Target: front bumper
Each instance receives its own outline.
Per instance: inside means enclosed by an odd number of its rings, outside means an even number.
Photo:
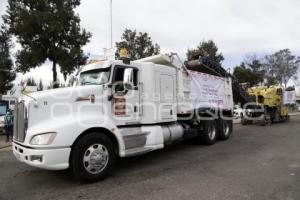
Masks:
[[[46,149],[36,148],[36,149],[17,144],[17,143],[13,142],[13,152],[15,156],[18,160],[27,164],[31,166],[49,170],[63,170],[68,168],[69,166],[69,158],[71,150],[70,146],[69,148]]]

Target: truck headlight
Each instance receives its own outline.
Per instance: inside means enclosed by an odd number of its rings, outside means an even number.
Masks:
[[[57,134],[58,133],[46,133],[42,134],[36,135],[31,139],[30,144],[33,145],[50,145],[52,143],[55,138]]]

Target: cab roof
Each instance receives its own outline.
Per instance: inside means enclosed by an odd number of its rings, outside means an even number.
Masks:
[[[175,68],[180,68],[179,64],[176,66],[177,63],[172,62],[170,57],[168,55],[160,54],[158,55],[152,56],[145,58],[133,61],[131,61],[131,65],[133,65],[139,63],[150,63],[167,66]],[[101,60],[82,66],[80,70],[80,73],[96,69],[107,68],[111,66],[113,64],[117,64],[124,65],[123,61],[121,60]]]

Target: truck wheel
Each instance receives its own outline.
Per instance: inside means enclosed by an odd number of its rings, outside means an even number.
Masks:
[[[247,125],[247,120],[246,119],[242,117],[241,120],[241,124],[243,125]]]
[[[232,133],[233,127],[233,121],[231,120],[225,120],[221,119],[219,120],[218,121],[218,138],[221,140],[225,140],[229,139]]]
[[[271,116],[271,121],[272,123],[276,123],[281,121],[281,117],[279,112],[276,108],[275,113],[276,114],[273,114],[272,118]]]
[[[72,153],[70,161],[70,167],[72,171],[75,178],[81,181],[88,182],[93,182],[101,180],[108,176],[111,172],[114,166],[116,160],[116,156],[114,152],[113,142],[105,135],[98,133],[91,133],[86,135],[79,139],[79,140],[72,149]]]
[[[210,121],[205,121],[203,127],[203,131],[200,131],[199,135],[200,137],[201,142],[206,145],[212,145],[216,143],[217,135],[217,126],[215,120],[208,120]]]
[[[248,120],[243,117],[241,120],[241,124],[244,125],[249,125],[253,123],[253,122],[254,121]]]
[[[290,116],[288,115],[287,115],[283,117],[283,122],[286,122],[290,120]]]

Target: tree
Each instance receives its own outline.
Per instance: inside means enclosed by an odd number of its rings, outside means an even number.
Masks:
[[[264,64],[261,60],[262,59],[256,58],[258,57],[254,54],[252,55],[250,55],[246,56],[245,63],[250,69],[260,77],[261,77],[261,80],[259,81],[263,81],[263,78],[265,73]]]
[[[211,73],[211,69],[214,69],[222,67],[222,62],[224,59],[223,54],[218,52],[218,48],[216,44],[211,40],[207,41],[202,41],[199,45],[199,46],[194,49],[188,49],[187,53],[187,57],[188,61],[196,60],[200,60],[200,65],[195,68],[191,69],[198,71],[206,73]]]
[[[293,55],[289,49],[283,49],[271,55],[266,56],[265,70],[267,75],[267,80],[268,84],[283,84],[286,86],[289,80],[296,75],[299,67],[299,58]]]
[[[238,79],[240,83],[247,83],[251,86],[253,86],[264,82],[265,71],[264,70],[264,64],[255,54],[253,55],[246,56],[245,61],[240,64],[240,65],[235,67],[234,70],[233,75]]]
[[[263,82],[263,75],[254,70],[254,64],[256,68],[256,66],[257,62],[255,61],[256,62],[249,64],[251,65],[244,63],[246,62],[242,62],[241,65],[235,67],[234,70],[233,75],[238,79],[240,83],[247,83],[251,86],[257,85],[259,83]]]
[[[43,91],[44,87],[41,79],[40,78],[40,82],[39,82],[37,90],[39,91]]]
[[[124,48],[127,50],[130,57],[133,60],[141,59],[150,56],[156,55],[160,53],[160,48],[158,44],[157,43],[153,44],[151,37],[146,33],[139,32],[138,34],[136,30],[125,29],[124,33],[122,35],[121,40],[123,41],[117,42],[116,41],[116,46],[119,53],[120,49]]]
[[[79,65],[84,64],[87,58],[84,54],[81,48],[89,41],[91,34],[84,29],[80,29],[80,18],[74,11],[75,8],[80,5],[80,0],[56,1],[58,0],[25,0],[8,0],[7,14],[2,18],[9,27],[10,33],[16,36],[17,40],[23,48],[17,52],[16,60],[17,70],[24,73],[31,69],[41,65],[48,59],[53,63],[52,67],[53,73],[53,82],[56,83],[57,79],[57,64],[61,67],[61,71],[66,79],[66,75],[74,71]]]
[[[10,56],[10,52],[11,44],[10,37],[4,26],[1,26],[0,35],[0,95],[4,94],[13,87],[13,85],[12,81],[14,81],[16,76],[16,74],[13,68],[13,64],[12,60]]]
[[[211,40],[207,41],[202,41],[196,49],[188,49],[187,56],[188,61],[195,60],[199,60],[197,59],[202,58],[206,63],[206,65],[216,65],[221,66],[222,62],[224,59],[223,54],[218,52],[218,48],[216,44]]]
[[[61,82],[58,78],[56,83],[52,82],[54,81],[50,82],[50,83],[47,87],[48,91],[49,89],[58,88],[62,88],[67,87],[65,83]]]
[[[26,81],[26,86],[37,86],[37,85],[34,79],[31,77],[32,78],[28,78]]]

